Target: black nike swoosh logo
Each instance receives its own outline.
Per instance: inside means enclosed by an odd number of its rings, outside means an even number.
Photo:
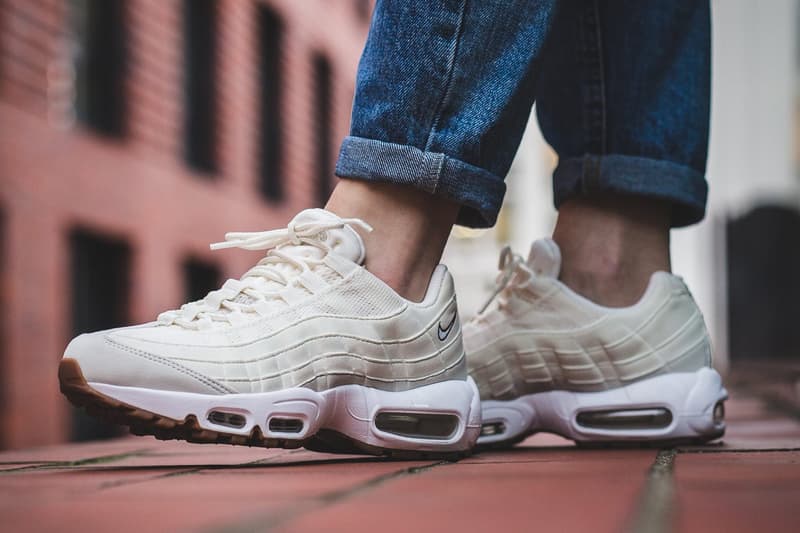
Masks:
[[[446,340],[456,321],[457,316],[457,312],[453,310],[453,314],[452,318],[447,325],[443,328],[440,320],[438,326],[438,337],[440,341]]]

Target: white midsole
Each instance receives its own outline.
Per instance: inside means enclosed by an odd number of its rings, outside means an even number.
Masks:
[[[390,392],[359,385],[344,385],[320,392],[298,387],[273,392],[214,395],[158,390],[90,382],[89,386],[102,394],[143,410],[176,420],[182,420],[193,414],[202,428],[232,435],[249,435],[257,425],[266,438],[300,440],[311,437],[321,429],[334,430],[362,443],[386,449],[425,451],[466,451],[474,446],[481,428],[479,393],[471,377],[466,380],[451,380],[399,392]],[[457,428],[448,436],[443,438],[418,438],[383,431],[376,426],[375,417],[381,413],[454,415],[458,420]],[[245,422],[240,428],[209,421],[209,415],[214,411],[244,416]],[[296,432],[271,431],[269,422],[272,417],[302,421],[302,429]]]
[[[719,374],[711,368],[703,368],[695,372],[667,374],[643,380],[618,388],[600,392],[577,392],[557,390],[525,395],[510,401],[498,401],[490,400],[482,402],[482,417],[484,427],[497,429],[495,434],[481,435],[478,444],[488,444],[512,440],[539,431],[552,432],[580,442],[662,440],[719,436],[724,432],[725,424],[714,416],[715,405],[728,397]],[[607,428],[587,427],[577,422],[578,415],[584,412],[644,409],[669,409],[672,419],[668,426],[652,428]]]

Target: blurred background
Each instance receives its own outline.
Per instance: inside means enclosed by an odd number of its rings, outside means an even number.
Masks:
[[[226,231],[280,228],[301,208],[322,205],[335,183],[332,171],[341,139],[347,134],[356,67],[369,25],[372,0],[0,0],[0,377],[0,448],[13,448],[116,436],[119,429],[99,424],[69,406],[58,391],[56,368],[68,339],[82,332],[152,320],[161,311],[201,297],[228,277],[239,277],[259,257],[244,251],[209,252],[207,244],[220,240]],[[711,186],[708,219],[698,226],[673,232],[673,269],[688,282],[704,312],[716,346],[716,364],[730,382],[759,390],[785,409],[800,415],[800,105],[800,0],[713,0],[713,112],[708,177]],[[444,258],[456,277],[462,314],[474,313],[493,286],[499,249],[508,242],[523,255],[533,239],[549,234],[555,221],[549,180],[556,161],[532,119],[508,179],[509,191],[497,227],[485,232],[456,228]]]

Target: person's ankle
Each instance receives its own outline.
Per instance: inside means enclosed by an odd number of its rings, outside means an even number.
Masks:
[[[413,301],[419,301],[424,298],[434,269],[439,261],[459,209],[458,205],[407,186],[357,180],[341,179],[337,185],[326,205],[326,209],[342,217],[355,217],[363,219],[375,229],[370,233],[360,231],[366,248],[365,267],[374,275],[381,279],[402,296]]]
[[[657,271],[670,271],[669,241],[670,221],[670,206],[666,202],[635,196],[609,195],[599,197],[571,199],[561,206],[553,238],[561,249],[562,259],[561,281],[578,293],[599,304],[612,307],[622,307],[634,304],[641,298],[653,273]]]

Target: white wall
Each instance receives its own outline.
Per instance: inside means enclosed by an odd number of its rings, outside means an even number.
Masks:
[[[673,232],[673,269],[687,280],[705,316],[715,342],[718,366],[725,370],[728,364],[724,226],[727,219],[740,216],[756,205],[766,202],[800,205],[800,184],[796,172],[795,152],[797,56],[798,44],[797,27],[799,2],[795,0],[771,0],[764,2],[749,0],[714,0],[712,4],[713,44],[711,139],[707,175],[710,187],[707,221],[696,226]]]

